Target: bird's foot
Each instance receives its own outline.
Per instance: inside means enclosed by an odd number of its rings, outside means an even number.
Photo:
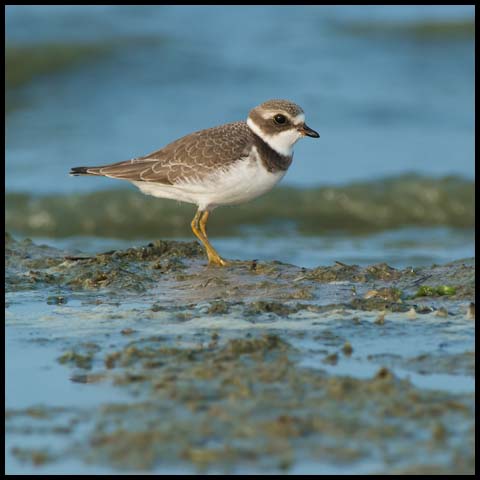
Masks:
[[[228,266],[231,264],[230,263],[221,258],[219,255],[210,255],[208,256],[209,262],[209,267],[210,265],[219,266]]]

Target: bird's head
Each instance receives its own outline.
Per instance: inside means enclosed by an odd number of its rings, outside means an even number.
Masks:
[[[305,124],[305,116],[301,107],[291,101],[285,100],[269,100],[256,107],[250,111],[247,121],[249,128],[279,154],[286,156],[291,156],[293,152],[293,147],[299,138],[306,136],[318,138],[319,134]]]

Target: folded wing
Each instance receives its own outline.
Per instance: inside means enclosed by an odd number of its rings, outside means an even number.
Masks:
[[[214,173],[220,167],[228,167],[243,156],[247,155],[250,150],[252,139],[252,134],[245,122],[236,122],[193,133],[175,141],[165,147],[146,156],[99,167],[76,167],[71,170],[71,175],[98,175],[138,182],[138,181],[168,184],[173,185],[180,182],[193,182]]]

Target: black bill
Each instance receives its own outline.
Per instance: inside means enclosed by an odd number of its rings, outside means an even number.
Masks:
[[[319,138],[320,137],[319,133],[309,127],[305,124],[303,124],[298,130],[306,136],[307,136],[315,138]]]

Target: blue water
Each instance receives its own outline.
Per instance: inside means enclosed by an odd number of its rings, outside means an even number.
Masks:
[[[122,182],[105,179],[79,179],[66,176],[71,166],[104,164],[146,154],[191,131],[245,118],[252,107],[270,98],[289,98],[300,104],[306,112],[307,123],[322,134],[320,140],[304,139],[297,144],[294,163],[282,183],[300,186],[340,183],[414,171],[433,176],[455,173],[472,178],[474,174],[474,38],[439,37],[421,39],[404,32],[390,35],[357,35],[344,28],[354,22],[412,24],[425,21],[441,22],[474,18],[474,6],[199,6],[9,6],[5,12],[8,45],[74,42],[102,44],[119,40],[119,45],[112,54],[53,76],[41,76],[22,89],[26,105],[7,116],[6,190],[39,193],[76,192],[123,186]]]

